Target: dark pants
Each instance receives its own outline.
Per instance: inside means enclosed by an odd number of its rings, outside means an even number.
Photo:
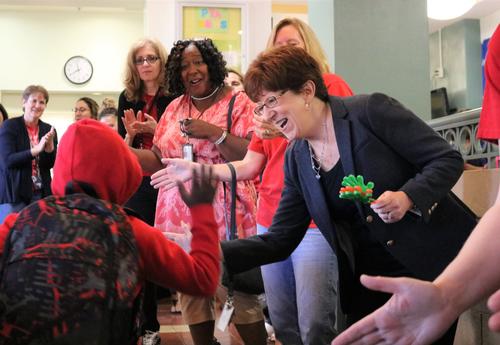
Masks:
[[[141,184],[138,190],[131,198],[125,206],[131,209],[140,215],[142,219],[149,225],[154,226],[155,214],[158,191],[149,184],[151,180],[149,176],[144,176]],[[143,333],[147,330],[158,332],[160,327],[157,317],[157,301],[156,292],[157,286],[150,282],[146,282],[144,293],[143,310]]]
[[[356,255],[356,277],[352,283],[355,297],[351,304],[351,312],[346,315],[346,321],[349,326],[371,313],[386,303],[390,299],[391,294],[370,290],[361,285],[359,281],[359,276],[364,273],[369,275],[378,276],[376,275],[395,277],[405,276],[412,277],[412,273],[398,261],[366,232],[358,234],[358,242],[359,246]],[[437,345],[453,345],[458,319],[439,340],[433,343]]]

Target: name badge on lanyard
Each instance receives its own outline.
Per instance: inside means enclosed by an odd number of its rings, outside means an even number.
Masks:
[[[194,162],[194,157],[193,146],[191,143],[187,143],[182,145],[182,151],[183,159],[193,162]]]

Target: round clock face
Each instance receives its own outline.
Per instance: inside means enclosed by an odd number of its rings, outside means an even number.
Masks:
[[[64,67],[64,72],[67,79],[71,82],[75,84],[83,84],[87,82],[91,79],[93,72],[93,68],[91,62],[86,58],[82,56],[74,56],[69,58]]]

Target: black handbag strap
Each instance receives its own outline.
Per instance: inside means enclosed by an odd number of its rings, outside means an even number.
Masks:
[[[236,215],[235,217],[236,209],[236,172],[233,165],[229,161],[227,164],[231,172],[231,184],[230,188],[231,192],[230,218],[229,223],[229,229],[230,229],[228,238],[229,240],[233,239],[237,239],[236,228]],[[227,124],[227,132],[230,133],[232,124],[232,113],[235,101],[237,95],[235,93],[232,97],[228,105]],[[224,197],[226,200],[226,190],[227,190],[225,181],[223,182],[224,192]]]
[[[227,165],[230,170],[231,174],[231,194],[230,217],[230,231],[229,238],[230,240],[237,239],[238,239],[238,236],[236,230],[236,187],[237,189],[236,182],[236,172],[234,166],[229,162],[228,161]]]
[[[236,172],[234,166],[229,162],[227,162],[227,165],[230,170],[231,174],[231,188],[230,186],[231,194],[230,215],[229,226],[229,240],[236,239],[238,238],[236,227]],[[236,95],[233,95],[230,101],[228,106],[227,123],[227,132],[230,133],[232,125],[232,111],[235,103]],[[228,290],[228,298],[232,300],[234,293],[234,289],[233,284],[232,275],[229,275]],[[224,189],[224,194],[226,198],[226,183],[223,183]]]
[[[233,95],[230,101],[228,106],[227,123],[227,129],[228,135],[231,131],[232,121],[232,112],[234,105],[236,97],[236,93],[235,95]]]

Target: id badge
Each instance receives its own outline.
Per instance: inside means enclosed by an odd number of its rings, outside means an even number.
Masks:
[[[187,144],[183,144],[182,149],[183,159],[193,162],[194,162],[194,158],[193,145],[189,143],[185,143]]]
[[[230,322],[232,316],[234,312],[234,307],[232,301],[232,299],[228,298],[225,303],[219,319],[217,323],[217,327],[220,331],[224,332],[228,326]]]

